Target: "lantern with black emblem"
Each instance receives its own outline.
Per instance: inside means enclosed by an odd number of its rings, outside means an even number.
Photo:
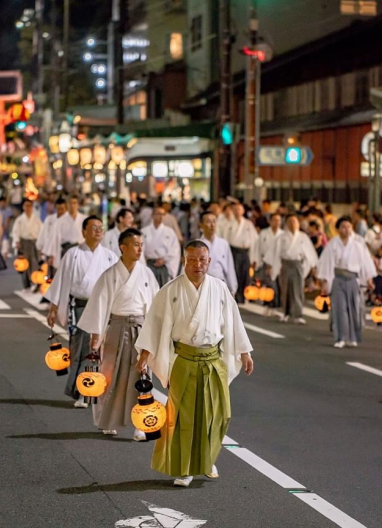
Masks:
[[[15,270],[19,273],[23,273],[29,269],[29,261],[25,258],[23,254],[19,253],[18,257],[15,259],[13,265]]]
[[[85,367],[85,372],[80,373],[77,377],[76,386],[78,391],[84,398],[84,402],[87,403],[97,404],[97,398],[105,392],[107,384],[106,376],[99,372],[99,364],[100,356],[94,351],[84,358],[89,360],[90,364]]]
[[[133,407],[131,414],[131,419],[134,426],[139,430],[145,433],[147,440],[155,440],[161,437],[160,431],[166,421],[166,409],[164,405],[155,400],[151,392],[153,388],[153,384],[150,378],[147,374],[143,374],[141,379],[136,382],[135,387],[139,394],[138,399],[138,404]]]
[[[321,313],[327,313],[330,311],[331,305],[330,296],[328,295],[320,295],[315,298],[315,306],[317,310]]]
[[[45,361],[48,367],[56,372],[57,376],[60,376],[68,374],[68,368],[70,365],[70,351],[62,346],[62,344],[57,342],[50,345],[50,349],[45,357]]]

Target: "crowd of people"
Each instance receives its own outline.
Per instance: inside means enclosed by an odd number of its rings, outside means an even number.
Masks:
[[[29,268],[22,276],[24,290],[34,289],[30,275],[45,260],[53,281],[44,297],[51,303],[47,319],[52,329],[58,321],[69,330],[71,362],[65,393],[74,399],[76,409],[89,407],[76,387],[76,377],[86,368],[89,349],[101,355],[100,370],[107,378],[107,389],[93,408],[94,424],[105,434],[114,435],[130,422],[130,412],[135,402],[134,384],[149,368],[169,391],[166,425],[155,447],[152,468],[177,478],[174,485],[188,487],[194,475],[205,474],[211,478],[219,477],[215,463],[230,420],[229,385],[243,367],[248,376],[252,371],[251,344],[242,323],[238,306],[245,302],[246,288],[252,280],[274,289],[274,299],[264,305],[264,315],[275,316],[275,308],[282,308],[281,321],[306,324],[303,314],[305,290],[318,289],[322,295],[331,295],[331,323],[335,348],[354,347],[361,341],[365,302],[382,304],[382,219],[378,214],[371,217],[357,204],[351,216],[335,217],[330,204],[323,207],[315,199],[302,204],[299,209],[281,203],[276,208],[266,199],[260,204],[253,201],[249,206],[232,197],[208,203],[194,199],[188,204],[150,203],[145,196],[138,197],[133,194],[130,201],[114,200],[109,205],[107,218],[99,203],[86,203],[78,196],[49,196],[45,202],[37,204],[24,199],[21,214],[16,215],[4,198],[0,200],[2,251],[5,263],[13,250],[29,260]],[[136,441],[146,440],[145,434],[135,428],[133,436]]]

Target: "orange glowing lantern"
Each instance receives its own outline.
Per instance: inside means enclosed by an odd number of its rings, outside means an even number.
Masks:
[[[100,145],[95,145],[94,148],[93,155],[95,164],[96,163],[98,163],[104,165],[106,162],[107,155],[105,146]]]
[[[82,148],[80,151],[80,162],[82,166],[86,165],[91,164],[92,160],[92,150],[89,148]]]
[[[250,266],[249,271],[249,277],[252,278],[255,276],[255,270],[253,266]]]
[[[15,260],[13,264],[14,268],[18,273],[22,273],[28,270],[29,268],[29,263],[27,259],[22,255],[19,255]]]
[[[45,282],[45,278],[46,274],[42,270],[39,270],[32,272],[31,277],[32,284],[33,283],[37,285],[41,285]]]
[[[92,363],[85,367],[85,372],[80,373],[77,377],[76,386],[78,391],[84,398],[84,402],[96,404],[97,402],[97,398],[105,392],[107,385],[107,381],[105,376],[99,372],[98,364],[101,357],[93,351],[85,357]]]
[[[114,163],[118,166],[124,159],[124,152],[123,148],[119,146],[115,146],[111,151],[111,158]]]
[[[49,273],[49,265],[47,263],[43,263],[41,266],[41,270],[44,274],[46,277]]]
[[[50,350],[45,357],[45,361],[48,367],[56,372],[59,377],[68,373],[67,367],[70,366],[70,353],[67,348],[63,348],[61,343],[55,343],[50,345]]]
[[[331,305],[330,297],[327,295],[320,295],[315,298],[315,306],[318,311],[322,313],[326,313],[330,311]]]
[[[261,287],[259,290],[259,300],[265,302],[269,302],[273,301],[275,294],[274,290],[271,288],[265,287]]]
[[[247,286],[244,290],[244,297],[249,301],[257,301],[259,298],[259,287],[255,285],[249,285],[251,286]]]
[[[136,390],[141,394],[138,397],[138,404],[133,407],[131,414],[131,419],[134,426],[139,430],[145,433],[147,440],[155,440],[161,437],[160,431],[166,421],[166,409],[164,405],[155,400],[151,392],[153,385],[148,375],[144,375],[135,385]]]
[[[40,292],[42,296],[44,296],[50,287],[52,282],[53,282],[53,279],[47,279],[46,281],[41,284],[40,288]]]
[[[382,307],[376,307],[371,310],[371,317],[373,321],[373,322],[378,324],[382,323]]]

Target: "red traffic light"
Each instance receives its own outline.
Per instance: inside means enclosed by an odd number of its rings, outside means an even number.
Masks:
[[[260,62],[264,62],[266,58],[266,55],[264,51],[262,50],[254,50],[244,45],[243,50],[244,55],[256,57]]]

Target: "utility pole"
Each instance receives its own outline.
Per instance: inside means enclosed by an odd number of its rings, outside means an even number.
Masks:
[[[231,165],[231,145],[224,144],[222,140],[222,132],[225,124],[230,123],[231,117],[231,87],[232,83],[231,64],[231,54],[232,42],[231,29],[230,6],[230,0],[220,0],[219,9],[219,20],[221,48],[220,71],[220,125],[219,129],[220,133],[219,144],[219,171],[218,194],[227,195],[231,193],[231,179],[230,175]]]
[[[53,121],[55,121],[59,113],[59,108],[60,89],[59,76],[58,53],[57,24],[57,0],[51,0],[51,39],[50,62],[51,66],[50,73],[51,95],[50,94],[51,102],[51,106],[53,110]]]
[[[41,110],[43,106],[43,100],[42,102],[44,80],[43,71],[43,36],[42,38],[43,28],[44,0],[35,0],[35,25],[33,37],[34,77],[34,92],[37,104],[37,109]]]
[[[124,72],[123,49],[123,39],[130,21],[128,19],[129,15],[128,0],[113,0],[112,17],[115,29],[115,49],[114,53],[115,61],[115,99],[117,107],[117,120],[118,124],[124,124]]]
[[[64,15],[63,38],[63,48],[64,53],[63,60],[63,83],[64,105],[64,110],[66,110],[69,100],[69,40],[70,18],[70,0],[64,0]]]
[[[256,0],[255,5],[250,11],[249,32],[249,45],[244,52],[247,56],[246,73],[245,115],[245,199],[248,203],[253,197],[254,193],[254,183],[255,179],[258,175],[257,150],[259,145],[260,127],[260,79],[261,69],[259,54],[254,50],[258,40],[258,24],[256,6]]]

